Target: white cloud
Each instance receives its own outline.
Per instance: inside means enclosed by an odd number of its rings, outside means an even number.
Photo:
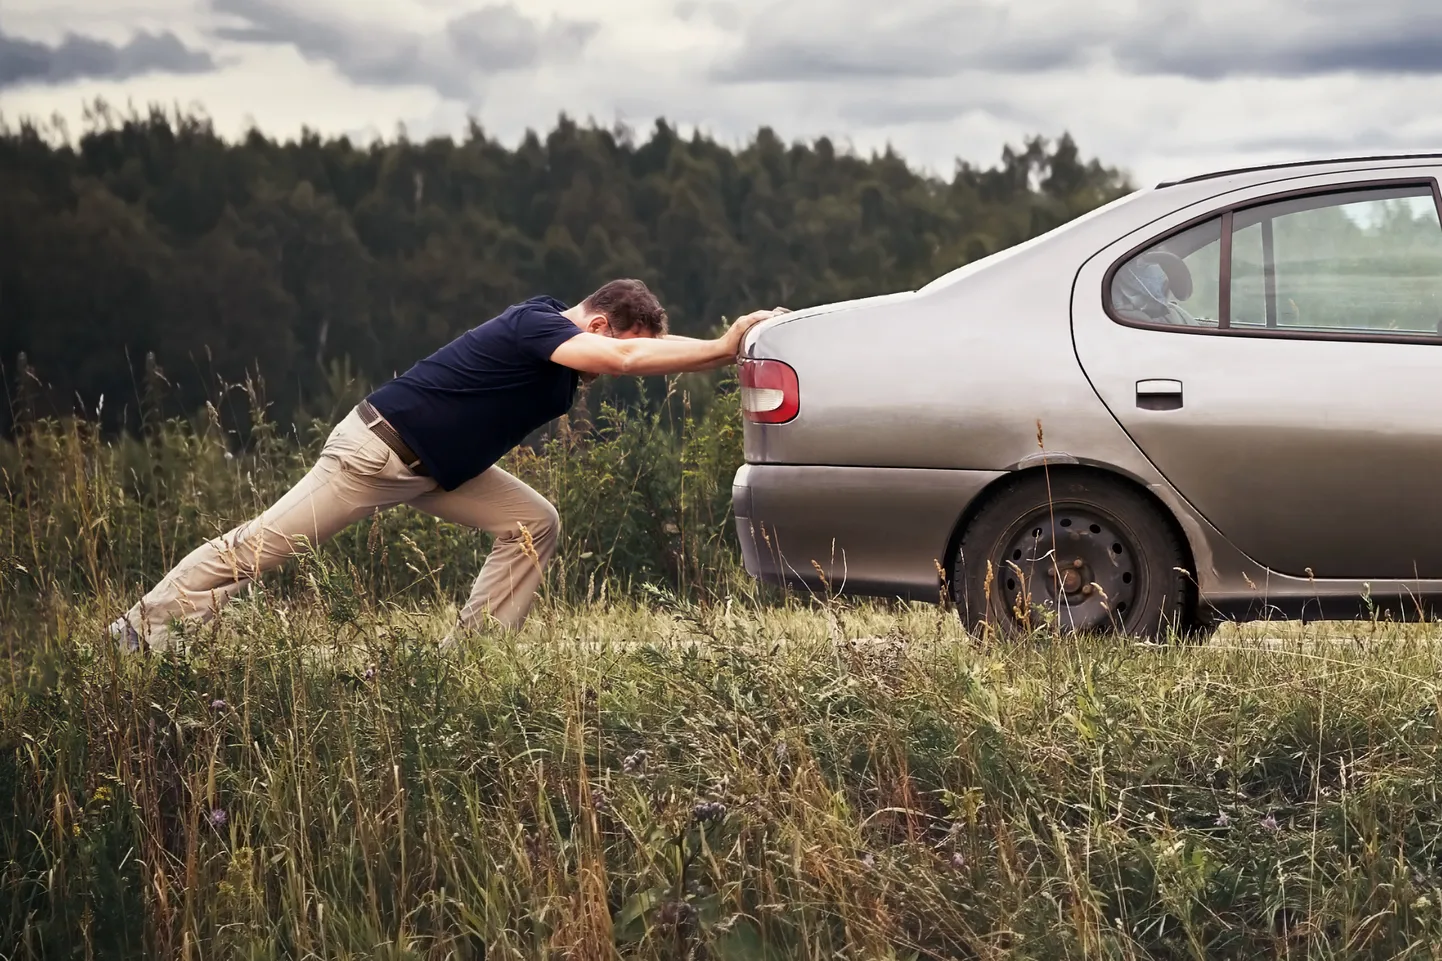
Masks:
[[[319,8],[308,0],[120,0],[122,7],[102,0],[8,0],[2,24],[10,35],[54,44],[67,28],[122,43],[139,30],[173,29],[191,48],[207,50],[220,68],[212,74],[81,81],[5,91],[5,115],[77,114],[96,93],[118,102],[202,103],[224,133],[239,133],[248,116],[278,136],[294,136],[304,124],[327,133],[372,129],[388,137],[402,120],[414,135],[460,132],[471,114],[492,134],[512,142],[528,128],[547,129],[560,113],[604,123],[623,118],[644,133],[657,116],[740,144],[765,124],[787,139],[826,136],[864,152],[893,144],[908,160],[946,176],[958,156],[986,165],[1027,135],[1072,132],[1084,153],[1127,168],[1143,183],[1237,164],[1340,153],[1442,148],[1442,125],[1421,108],[1434,99],[1442,71],[1442,10],[1416,0],[1373,3],[1365,20],[1340,0],[1215,1],[1107,0],[1081,5],[1068,0],[788,0],[784,3],[732,0],[518,0],[510,8],[490,0],[415,0]]]

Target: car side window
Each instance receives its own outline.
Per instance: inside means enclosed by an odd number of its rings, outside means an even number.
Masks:
[[[1322,333],[1333,332],[1438,335],[1442,330],[1442,224],[1429,186],[1371,189],[1289,199],[1237,211],[1232,220],[1231,295],[1230,325]]]
[[[1189,326],[1218,327],[1220,320],[1219,301],[1221,218],[1217,217],[1172,236],[1132,257],[1117,269],[1111,285],[1112,308],[1121,317],[1135,322]]]
[[[1115,267],[1107,297],[1114,318],[1128,323],[1315,335],[1442,337],[1442,222],[1430,183],[1361,187],[1283,198],[1225,212],[1161,240]]]

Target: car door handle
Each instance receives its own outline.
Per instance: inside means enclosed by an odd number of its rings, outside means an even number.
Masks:
[[[1136,404],[1138,408],[1149,410],[1174,410],[1183,407],[1182,381],[1171,379],[1145,379],[1136,382]]]

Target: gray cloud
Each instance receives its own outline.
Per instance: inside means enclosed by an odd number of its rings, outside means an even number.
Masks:
[[[953,0],[943,3],[914,0],[889,3],[881,14],[873,0],[832,0],[823,8],[808,10],[797,4],[769,6],[741,26],[737,55],[715,64],[710,77],[723,82],[762,81],[827,81],[865,79],[930,79],[953,76],[967,69],[999,72],[1036,72],[1077,66],[1089,57],[1088,41],[1100,38],[1100,27],[1074,22],[1068,30],[1048,29],[1034,13],[979,0]]]
[[[730,0],[679,0],[674,7],[674,11],[678,18],[685,22],[697,21],[710,23],[724,30],[733,31],[741,27],[744,22],[744,17],[738,5]]]
[[[1405,3],[1389,9],[1369,9],[1365,20],[1342,12],[1325,16],[1326,7],[1282,11],[1241,22],[1234,18],[1223,22],[1204,13],[1172,14],[1162,30],[1156,19],[1140,24],[1136,33],[1152,36],[1151,43],[1114,43],[1114,58],[1121,68],[1134,73],[1176,75],[1205,80],[1245,76],[1290,78],[1342,73],[1405,75],[1442,74],[1442,11],[1430,6],[1409,9]]]
[[[821,82],[862,79],[937,79],[973,72],[1010,75],[1070,70],[1091,64],[1112,63],[1125,73],[1207,80],[1237,77],[1290,78],[1345,73],[1392,75],[1442,74],[1442,9],[1432,0],[1397,0],[1360,9],[1340,0],[1288,0],[1262,5],[1246,0],[1217,0],[1204,4],[1156,0],[1131,15],[1090,5],[1041,2],[1001,4],[987,0],[891,0],[881,6],[869,0],[819,0],[813,4],[789,2],[756,8],[734,29],[735,47],[712,67],[710,78],[720,81]],[[698,0],[682,0],[677,15],[695,18],[710,8]]]
[[[60,43],[53,46],[0,33],[0,88],[29,84],[53,85],[84,78],[120,80],[152,72],[187,74],[213,71],[217,67],[207,52],[191,50],[170,31],[155,34],[139,31],[125,45],[118,45],[68,32]]]
[[[486,76],[506,71],[528,69],[581,51],[599,27],[593,22],[554,18],[546,25],[525,16],[512,4],[493,4],[456,17],[437,33],[424,34],[358,22],[324,20],[298,13],[272,0],[211,0],[214,11],[237,18],[241,25],[221,27],[216,35],[236,42],[292,45],[306,60],[329,63],[354,83],[375,86],[419,85],[429,87],[448,99],[467,99],[475,95]]]

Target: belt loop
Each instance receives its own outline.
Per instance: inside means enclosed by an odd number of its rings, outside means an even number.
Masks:
[[[362,420],[364,426],[368,429],[372,427],[382,419],[380,414],[369,401],[364,399],[357,405],[356,409]]]

